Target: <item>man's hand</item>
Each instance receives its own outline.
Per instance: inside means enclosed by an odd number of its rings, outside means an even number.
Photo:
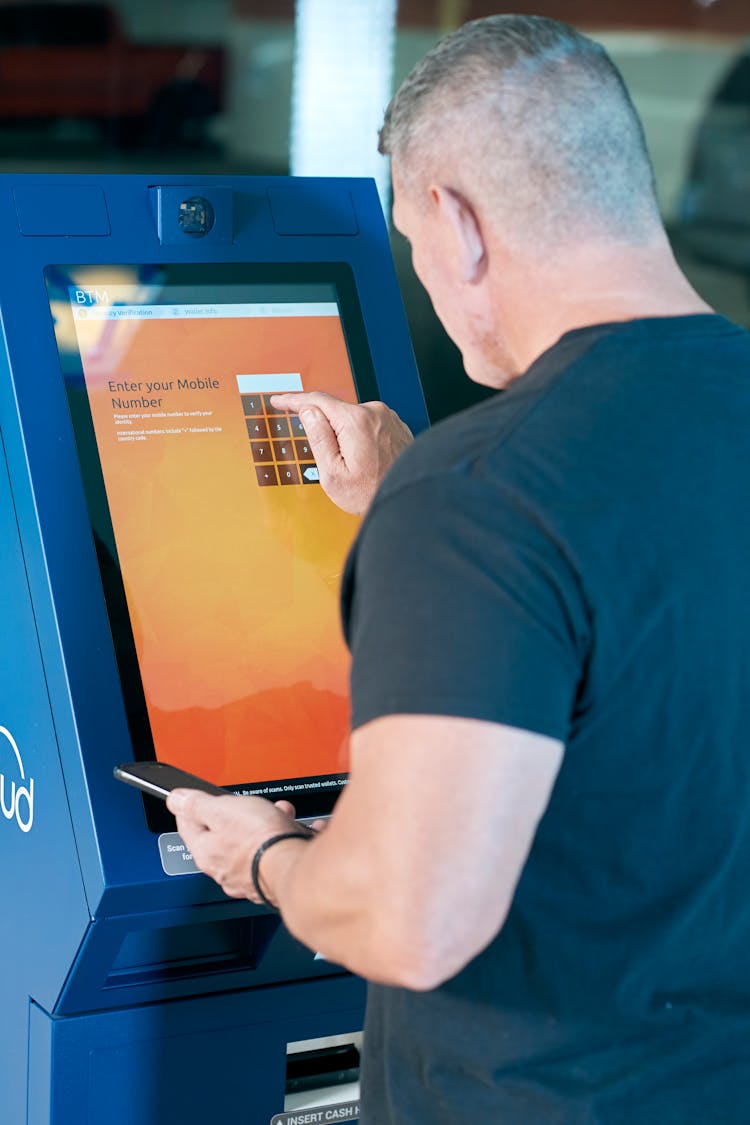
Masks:
[[[230,897],[243,898],[259,903],[251,878],[251,862],[258,847],[272,836],[301,829],[292,818],[295,809],[286,801],[275,805],[263,798],[226,795],[217,797],[190,789],[176,789],[169,796],[167,805],[176,818],[178,830],[199,868],[214,879]],[[301,846],[291,839],[274,846],[274,851],[288,848],[293,861],[292,851]]]
[[[356,405],[347,403],[321,392],[273,394],[271,401],[274,407],[292,411],[299,415],[320,473],[320,482],[327,495],[344,511],[360,515],[367,509],[378,486],[388,470],[399,455],[413,440],[412,433],[393,411],[382,402],[375,401]]]

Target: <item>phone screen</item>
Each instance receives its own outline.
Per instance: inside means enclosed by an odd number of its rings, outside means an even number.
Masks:
[[[335,507],[323,493],[300,419],[274,409],[269,396],[283,390],[322,390],[350,402],[377,395],[356,300],[345,267],[54,267],[47,271],[48,288],[136,758],[165,761],[232,790],[292,799],[302,814],[329,811],[348,771],[348,656],[340,633],[338,607],[340,576],[358,521]]]

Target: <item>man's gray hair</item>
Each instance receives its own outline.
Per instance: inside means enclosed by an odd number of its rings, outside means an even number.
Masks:
[[[380,151],[391,155],[404,185],[414,183],[449,158],[489,214],[509,221],[522,239],[536,236],[548,244],[563,243],[587,227],[636,243],[650,238],[659,222],[653,175],[641,123],[619,73],[603,47],[566,24],[543,17],[502,15],[471,21],[440,41],[410,73],[390,102],[380,136]]]

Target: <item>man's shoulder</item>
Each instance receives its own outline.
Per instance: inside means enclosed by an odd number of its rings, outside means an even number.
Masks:
[[[571,341],[561,340],[549,349],[505,390],[499,391],[479,403],[441,420],[418,437],[393,466],[380,491],[382,499],[405,487],[438,476],[469,474],[472,468],[492,458],[507,445],[523,444],[525,440],[525,421],[549,395],[561,377],[578,363],[599,336],[592,330]]]
[[[418,436],[395,464],[387,481],[388,491],[436,473],[443,473],[459,466],[467,459],[475,456],[479,448],[488,442],[496,439],[508,413],[502,391],[490,398],[443,419]]]
[[[507,488],[535,487],[543,480],[554,495],[559,477],[568,487],[577,473],[588,474],[606,462],[611,435],[635,427],[661,433],[678,404],[687,424],[700,425],[705,377],[718,370],[725,378],[727,401],[747,397],[746,369],[750,359],[750,333],[716,314],[680,317],[658,317],[590,326],[567,333],[541,356],[508,389],[441,421],[419,437],[394,465],[378,493],[376,505],[407,489],[448,480],[497,485],[502,481]]]

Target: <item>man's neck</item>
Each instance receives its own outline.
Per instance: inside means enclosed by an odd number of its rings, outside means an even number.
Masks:
[[[524,372],[535,359],[569,331],[598,324],[653,317],[668,317],[712,313],[712,309],[695,291],[677,266],[668,244],[665,240],[648,247],[633,247],[596,244],[574,248],[545,263],[517,260],[515,271],[505,272],[497,297],[503,303],[503,322],[509,326],[508,343],[518,372]]]

